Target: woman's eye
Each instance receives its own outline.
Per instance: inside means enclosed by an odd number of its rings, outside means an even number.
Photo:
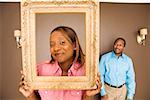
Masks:
[[[54,43],[50,43],[50,47],[53,47],[54,45]]]
[[[63,45],[65,44],[65,41],[61,41],[60,44]]]

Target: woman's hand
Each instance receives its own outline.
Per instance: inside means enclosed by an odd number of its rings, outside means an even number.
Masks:
[[[108,100],[108,95],[107,94],[103,96],[102,95],[101,100]]]
[[[100,76],[101,75],[97,74],[96,81],[96,88],[90,89],[85,91],[85,95],[88,96],[93,96],[99,93],[100,93],[101,88],[102,84],[101,86]]]
[[[31,88],[24,79],[25,77],[25,76],[22,70],[21,72],[21,78],[19,86],[19,92],[21,92],[26,98],[30,98],[34,96],[34,90],[31,89]]]

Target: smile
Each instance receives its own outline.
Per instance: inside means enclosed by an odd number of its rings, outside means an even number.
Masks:
[[[64,54],[60,53],[56,53],[55,56],[58,57],[62,56]]]

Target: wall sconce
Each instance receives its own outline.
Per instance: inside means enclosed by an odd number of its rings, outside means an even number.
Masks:
[[[143,45],[145,46],[146,38],[147,33],[148,35],[148,29],[146,28],[142,28],[138,31],[137,40],[138,44]]]
[[[19,30],[15,30],[14,32],[14,36],[16,40],[17,48],[21,48],[21,31]]]

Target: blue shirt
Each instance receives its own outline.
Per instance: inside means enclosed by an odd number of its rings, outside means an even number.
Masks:
[[[102,56],[99,64],[99,70],[101,77],[102,86],[101,91],[101,96],[104,96],[106,93],[104,83],[104,81],[110,84],[115,86],[119,86],[125,83],[125,84],[127,88],[127,96],[129,99],[133,99],[133,97],[135,93],[135,74],[132,61],[130,57],[129,57],[123,53],[122,54],[122,55],[118,57],[115,54],[113,50],[112,52],[110,52]]]

